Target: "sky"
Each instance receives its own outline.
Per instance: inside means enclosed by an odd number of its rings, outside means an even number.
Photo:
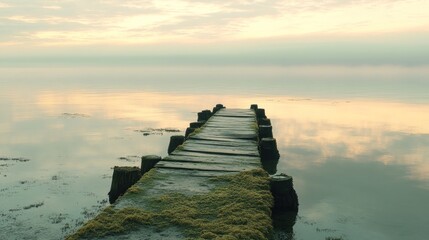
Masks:
[[[51,63],[60,61],[72,63],[81,62],[107,62],[111,59],[111,63],[178,64],[254,64],[277,65],[313,65],[334,64],[357,65],[429,65],[429,0],[293,0],[285,1],[263,0],[237,0],[233,1],[209,0],[90,0],[0,0],[0,64],[17,64],[37,62]]]

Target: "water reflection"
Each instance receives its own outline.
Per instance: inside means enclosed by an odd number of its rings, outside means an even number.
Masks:
[[[409,171],[406,176],[421,181],[422,185],[428,187],[429,171],[429,162],[426,158],[429,154],[428,144],[429,138],[429,126],[425,123],[429,121],[429,105],[372,101],[357,101],[332,104],[330,101],[318,100],[299,102],[291,102],[286,99],[277,98],[276,102],[259,100],[268,109],[287,109],[287,111],[275,111],[270,114],[283,159],[288,159],[289,167],[304,169],[315,163],[324,163],[331,157],[339,156],[348,160],[362,162],[377,161],[386,165],[393,164],[405,165]]]
[[[425,218],[429,212],[424,203],[429,200],[429,168],[428,129],[424,122],[428,120],[428,106],[385,102],[357,101],[331,104],[327,101],[316,100],[290,103],[284,99],[276,99],[275,103],[263,103],[274,109],[284,108],[289,110],[269,114],[272,120],[282,156],[278,168],[294,176],[296,187],[300,197],[300,207],[299,220],[295,226],[294,234],[297,239],[312,239],[328,237],[340,237],[344,239],[424,239],[429,232],[424,226]],[[349,109],[362,109],[356,113]]]
[[[326,236],[330,233],[318,232],[318,229],[327,229],[336,236],[345,236],[349,239],[361,239],[363,232],[366,239],[424,239],[428,231],[424,227],[425,219],[429,211],[424,207],[429,197],[428,191],[423,191],[415,185],[419,183],[403,177],[406,171],[402,166],[396,165],[387,166],[377,162],[365,162],[361,163],[342,159],[329,159],[326,163],[315,166],[304,171],[294,171],[294,174],[300,174],[306,177],[296,181],[296,187],[299,191],[300,197],[300,211],[301,221],[297,225],[299,235],[304,239],[311,239],[318,235]]]
[[[198,82],[198,90],[191,91],[188,85],[181,87],[177,83],[167,91],[161,85],[135,82],[128,88],[107,87],[103,84],[75,82],[73,86],[45,85],[32,89],[22,82],[10,82],[0,89],[0,131],[4,137],[0,139],[0,157],[16,157],[29,158],[30,162],[12,162],[0,161],[0,195],[2,202],[0,209],[0,238],[13,235],[23,238],[35,235],[45,239],[54,239],[80,225],[85,216],[89,217],[105,204],[106,194],[110,185],[111,167],[117,165],[138,165],[138,156],[149,154],[166,155],[169,136],[176,133],[144,136],[136,130],[151,128],[175,128],[184,130],[188,123],[196,120],[196,112],[222,102],[228,107],[248,107],[253,102],[264,108],[271,119],[281,158],[276,170],[292,175],[300,201],[300,211],[298,216],[288,215],[279,217],[287,220],[280,225],[275,226],[279,234],[287,239],[323,239],[327,237],[341,237],[345,239],[425,239],[429,232],[424,225],[426,217],[429,213],[425,203],[429,201],[429,105],[426,98],[417,102],[387,99],[368,100],[367,96],[344,98],[344,94],[328,98],[317,96],[301,95],[299,91],[286,95],[288,85],[279,78],[275,85],[277,95],[271,95],[267,89],[255,93],[256,86],[239,94],[234,93],[240,87],[246,90],[247,82],[235,82],[233,90],[224,92],[220,90],[228,86],[221,82],[217,87],[212,84],[210,91],[205,93],[203,84]],[[39,207],[25,208],[43,202]],[[256,87],[263,87],[260,81]],[[329,92],[326,88],[319,91]]]
[[[261,162],[262,166],[262,168],[270,174],[272,175],[277,173],[277,167],[279,160],[280,159],[271,159],[268,161],[263,161]]]
[[[285,212],[274,212],[272,217],[273,221],[273,231],[274,229],[273,239],[278,240],[293,240],[295,235],[293,229],[294,224],[295,226],[297,216],[297,212],[295,211],[289,211]]]

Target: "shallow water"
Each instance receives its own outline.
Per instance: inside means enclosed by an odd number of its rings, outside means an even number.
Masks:
[[[26,69],[20,68],[0,69],[0,134],[0,239],[59,239],[76,228],[106,205],[113,165],[139,165],[140,156],[150,154],[165,156],[170,136],[178,133],[162,130],[168,128],[184,131],[188,124],[196,119],[196,112],[221,102],[228,107],[248,108],[253,102],[266,109],[267,116],[271,118],[281,157],[277,171],[293,175],[300,202],[300,209],[293,228],[286,226],[285,239],[324,239],[330,237],[345,239],[425,239],[429,232],[426,226],[429,210],[426,206],[429,199],[429,93],[428,68],[358,67],[300,67],[278,68],[265,67],[167,68],[101,68]]]

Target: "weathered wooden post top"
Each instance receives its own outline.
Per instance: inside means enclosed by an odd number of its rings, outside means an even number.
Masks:
[[[191,122],[184,135],[171,136],[166,157],[147,155],[143,156],[140,168],[134,167],[115,167],[109,199],[112,204],[67,239],[214,239],[218,238],[233,239],[270,239],[272,232],[272,211],[297,211],[298,201],[291,177],[284,174],[276,174],[276,167],[280,157],[270,120],[265,114],[265,110],[260,108],[256,104],[252,104],[249,109],[230,109],[218,103],[212,110],[203,110],[197,114],[197,122]]]

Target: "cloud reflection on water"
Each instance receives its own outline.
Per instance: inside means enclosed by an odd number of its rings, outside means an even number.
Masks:
[[[246,107],[255,102],[267,109],[267,114],[273,121],[274,129],[282,155],[290,165],[299,168],[304,168],[316,163],[321,164],[327,161],[330,157],[337,156],[354,161],[374,161],[381,162],[386,165],[393,164],[405,165],[409,170],[409,177],[427,182],[429,178],[429,162],[427,158],[429,152],[426,148],[429,136],[429,106],[424,104],[418,104],[394,102],[362,100],[322,99],[302,99],[289,96],[263,97],[206,94],[202,95],[194,94],[175,94],[152,92],[139,92],[96,94],[75,91],[69,93],[65,92],[59,93],[47,92],[37,96],[37,106],[47,114],[58,114],[69,106],[73,106],[73,110],[83,113],[89,113],[101,118],[114,119],[128,119],[136,121],[149,121],[155,127],[167,127],[184,128],[189,122],[194,120],[184,113],[195,112],[213,105],[218,102],[223,102],[229,107]]]
[[[353,161],[374,161],[381,162],[386,165],[393,164],[399,164],[409,167],[409,177],[420,180],[428,187],[429,173],[429,151],[426,146],[429,141],[429,126],[425,123],[429,122],[429,106],[422,104],[414,104],[391,102],[359,100],[346,101],[342,100],[335,101],[327,100],[290,101],[288,97],[274,99],[277,101],[257,101],[268,110],[269,116],[272,120],[282,155],[292,167],[305,168],[314,164],[321,164],[327,161],[330,157],[337,156]],[[269,111],[271,108],[278,111]]]

